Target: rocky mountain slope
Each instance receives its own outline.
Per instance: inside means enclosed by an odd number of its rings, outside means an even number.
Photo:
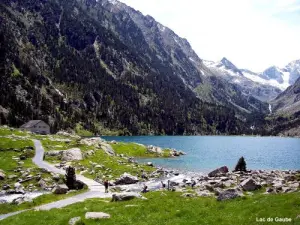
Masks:
[[[290,63],[284,68],[280,68],[273,66],[260,73],[255,73],[249,70],[245,69],[241,69],[237,68],[234,64],[224,57],[220,62],[204,61],[204,64],[217,74],[238,87],[244,94],[249,95],[249,94],[262,101],[268,102],[276,98],[279,94],[290,86],[294,84],[296,80],[300,77],[300,60],[297,60]]]
[[[269,115],[269,123],[268,130],[273,134],[278,134],[288,136],[300,136],[300,78],[298,78],[294,85],[291,86],[277,97],[276,99],[271,102],[273,114]]]
[[[234,109],[228,108],[228,104],[206,103],[194,92],[194,88],[207,82],[206,74],[210,72],[194,52],[187,41],[178,37],[175,33],[154,21],[151,17],[143,15],[116,1],[97,0],[53,0],[47,1],[19,0],[15,1],[5,0],[0,3],[0,44],[0,70],[1,78],[0,115],[1,123],[17,126],[30,119],[43,119],[51,125],[53,130],[80,127],[96,132],[104,133],[104,128],[115,131],[119,134],[206,134],[222,133],[227,134],[237,134],[250,132],[251,119],[240,120],[236,114],[238,106]],[[242,94],[238,99],[247,104]]]
[[[273,66],[267,69],[263,72],[259,74],[259,77],[268,81],[271,85],[276,86],[284,90],[290,86],[291,85],[293,85],[300,76],[300,60],[295,60],[283,68],[279,68],[275,66]]]
[[[227,59],[223,58],[220,62],[204,61],[204,62],[214,73],[223,78],[230,83],[236,86],[244,95],[248,96],[252,96],[262,101],[266,102],[271,100],[277,97],[282,91],[278,87],[271,85],[268,81],[261,78],[256,74],[248,70],[240,69]]]
[[[194,90],[199,98],[204,101],[233,108],[239,117],[247,119],[249,113],[266,113],[268,106],[255,99],[251,96],[246,96],[241,92],[240,92],[233,86],[224,81],[218,77],[214,77],[214,75],[203,63],[194,51],[186,39],[180,37],[171,30],[158,22],[149,15],[145,16],[139,12],[118,1],[103,1],[102,5],[111,12],[117,13],[127,13],[132,19],[142,32],[148,45],[152,47],[155,51],[157,56],[160,60],[167,61],[173,65],[176,73],[188,88]]]

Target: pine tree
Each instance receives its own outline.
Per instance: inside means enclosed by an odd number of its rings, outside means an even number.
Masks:
[[[66,184],[70,190],[75,189],[76,178],[75,169],[76,168],[74,168],[70,166],[70,167],[67,168],[65,178],[66,176]]]
[[[246,163],[244,157],[241,157],[238,161],[238,162],[235,168],[235,171],[242,171],[246,172]]]

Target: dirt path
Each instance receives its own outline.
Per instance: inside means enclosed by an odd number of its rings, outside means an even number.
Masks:
[[[81,181],[85,183],[88,187],[89,191],[69,198],[54,202],[33,208],[35,210],[50,210],[54,208],[60,208],[79,202],[81,202],[87,199],[94,198],[109,198],[113,195],[109,193],[105,193],[105,189],[104,186],[97,182],[91,179],[85,177],[81,175],[77,175],[76,178]],[[44,149],[40,141],[38,140],[33,140],[35,146],[36,152],[33,161],[38,167],[46,169],[51,172],[59,174],[65,174],[65,170],[59,169],[48,163],[44,161],[43,162],[44,153]],[[13,216],[28,210],[24,210],[15,212],[7,214],[1,215],[0,216],[0,220],[6,219],[7,218],[11,216]]]

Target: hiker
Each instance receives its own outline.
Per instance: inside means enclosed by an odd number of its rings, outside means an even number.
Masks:
[[[148,188],[144,183],[144,186],[142,192],[142,193],[146,193],[149,192]]]
[[[168,180],[168,188],[167,188],[169,192],[170,188],[170,180]]]
[[[162,187],[162,189],[165,189],[166,188],[166,184],[164,183],[162,182],[164,181],[161,181]]]
[[[194,188],[196,184],[196,181],[194,180],[192,180],[191,187]]]
[[[109,193],[108,192],[109,183],[107,179],[104,181],[105,193]]]

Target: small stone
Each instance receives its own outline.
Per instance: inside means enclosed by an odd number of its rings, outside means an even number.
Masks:
[[[2,189],[5,190],[9,190],[11,188],[10,185],[6,184],[4,184]]]
[[[110,214],[105,213],[101,212],[88,212],[85,214],[85,218],[88,219],[106,219],[111,218]]]
[[[70,219],[68,224],[71,225],[77,225],[75,224],[81,221],[81,217],[75,217]]]
[[[136,207],[138,207],[138,205],[125,205],[125,208]]]

